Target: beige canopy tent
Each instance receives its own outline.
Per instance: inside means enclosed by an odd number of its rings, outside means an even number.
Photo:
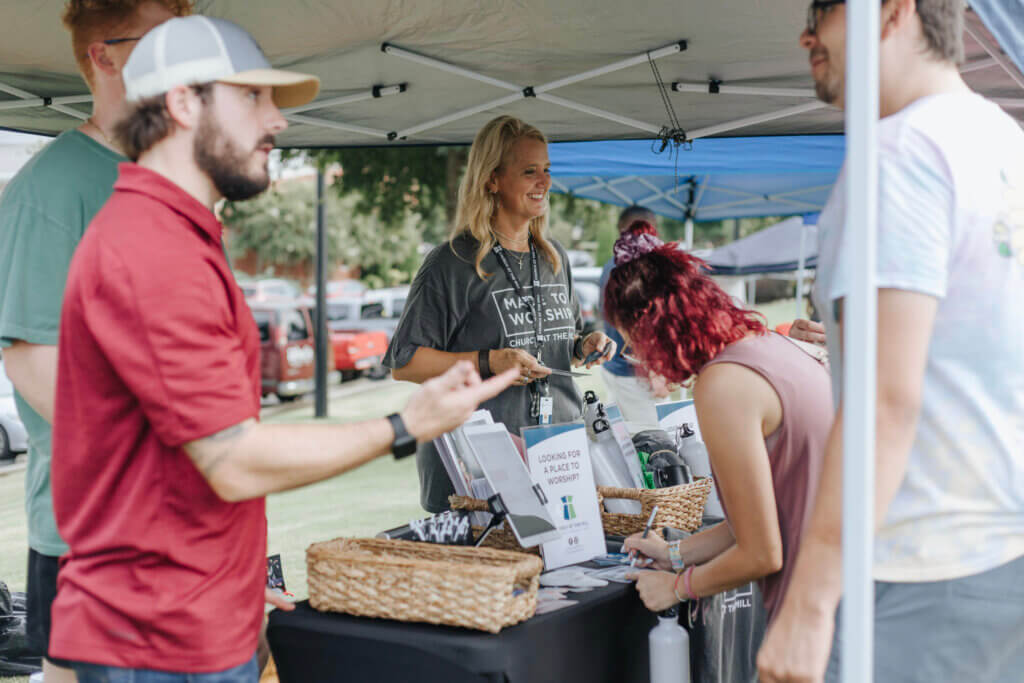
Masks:
[[[198,0],[196,11],[237,21],[253,33],[275,66],[313,72],[323,80],[318,101],[287,113],[292,126],[278,139],[282,147],[468,143],[482,124],[499,112],[521,115],[556,141],[655,137],[666,127],[679,138],[841,133],[842,115],[814,99],[805,52],[797,43],[806,15],[807,0],[653,1],[625,3],[602,0],[490,0],[403,1],[395,0],[307,0],[285,3],[254,0]],[[5,1],[0,10],[5,39],[0,42],[0,128],[53,135],[75,124],[90,112],[89,94],[74,65],[68,35],[58,21],[62,2]],[[1001,102],[1018,120],[1024,121],[1024,76],[1003,56],[977,16],[968,15],[966,77],[971,86]],[[657,84],[655,67],[675,115],[673,121]]]

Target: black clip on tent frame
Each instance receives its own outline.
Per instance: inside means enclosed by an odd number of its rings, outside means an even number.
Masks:
[[[495,528],[501,524],[507,517],[508,511],[500,494],[496,494],[487,499],[488,506],[492,516],[490,522],[473,544],[474,547],[480,547],[483,542]]]

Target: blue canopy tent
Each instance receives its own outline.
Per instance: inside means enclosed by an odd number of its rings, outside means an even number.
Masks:
[[[656,153],[661,143],[648,140],[571,142],[550,145],[549,152],[552,164],[553,190],[622,206],[641,204],[662,215],[681,220],[709,221],[730,218],[803,214],[819,211],[825,202],[838,174],[844,155],[844,138],[840,135],[699,138],[677,152]]]

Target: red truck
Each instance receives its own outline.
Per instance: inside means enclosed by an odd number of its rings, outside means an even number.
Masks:
[[[315,386],[314,316],[311,302],[301,300],[281,301],[250,301],[249,305],[259,330],[261,346],[261,392],[263,396],[275,394],[283,401],[290,401],[313,391]],[[329,379],[340,376],[342,381],[363,371],[378,368],[387,346],[387,336],[384,332],[332,331],[330,337],[333,352],[328,361]]]

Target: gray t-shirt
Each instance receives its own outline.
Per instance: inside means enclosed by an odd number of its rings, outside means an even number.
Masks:
[[[486,349],[521,348],[536,356],[535,330],[530,306],[520,299],[493,252],[484,257],[482,268],[491,275],[483,281],[474,269],[477,241],[467,234],[437,247],[427,256],[412,285],[403,314],[388,350],[384,363],[391,368],[405,367],[420,346],[453,353]],[[570,370],[573,343],[582,328],[579,304],[573,288],[567,255],[560,245],[553,242],[562,259],[562,269],[557,273],[539,250],[538,259],[544,306],[543,361],[548,367]],[[448,509],[447,497],[455,491],[432,443],[420,444],[417,455],[422,505],[427,511],[436,512]],[[490,411],[495,421],[504,423],[512,433],[518,434],[521,427],[537,424],[530,414],[531,393],[529,387],[513,386],[480,407]],[[549,380],[550,393],[554,400],[553,423],[576,420],[581,414],[581,396],[572,378],[551,376]],[[518,277],[527,297],[533,294],[529,254],[510,253],[508,263]]]

